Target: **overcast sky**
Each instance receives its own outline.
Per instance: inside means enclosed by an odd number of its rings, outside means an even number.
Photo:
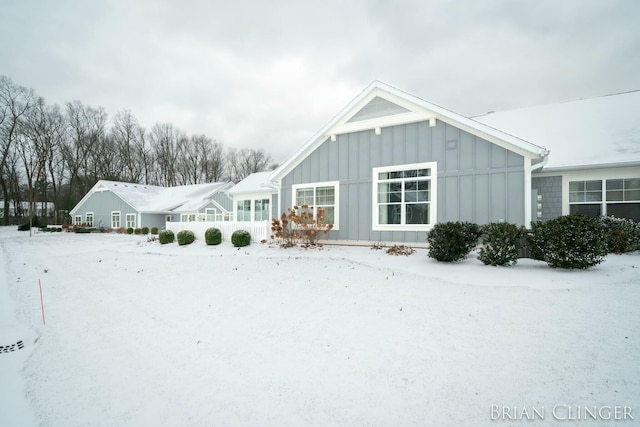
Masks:
[[[191,135],[203,133],[229,147],[265,149],[276,162],[282,162],[376,78],[440,106],[467,115],[640,89],[640,0],[556,0],[516,1],[512,0],[452,1],[443,0],[399,1],[325,0],[321,1],[147,0],[23,0],[2,2],[0,9],[0,75],[6,75],[18,84],[32,88],[51,105],[79,100],[88,105],[104,107],[109,115],[129,109],[147,129],[157,122],[169,122]]]

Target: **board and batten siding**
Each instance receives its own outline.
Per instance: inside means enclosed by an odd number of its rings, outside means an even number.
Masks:
[[[381,135],[375,135],[374,129],[338,135],[336,141],[326,140],[283,178],[281,185],[283,211],[292,206],[292,185],[297,184],[333,181],[340,181],[339,220],[340,228],[329,233],[327,239],[370,242],[425,242],[426,231],[372,231],[372,169],[378,167],[437,161],[437,221],[468,221],[480,224],[496,221],[505,221],[522,225],[525,219],[524,209],[525,183],[524,157],[439,120],[435,127],[430,127],[427,121],[382,128]]]
[[[91,194],[85,201],[76,211],[75,215],[82,215],[83,221],[85,220],[87,212],[94,212],[94,226],[97,228],[107,228],[111,227],[111,216],[112,212],[117,211],[121,212],[121,226],[126,227],[126,214],[138,213],[136,210],[123,200],[110,191],[98,191]]]

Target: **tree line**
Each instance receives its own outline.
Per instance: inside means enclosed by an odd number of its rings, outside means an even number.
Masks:
[[[171,186],[226,181],[238,182],[249,174],[274,168],[270,156],[262,150],[225,148],[223,144],[205,135],[190,135],[169,123],[156,123],[149,129],[143,128],[129,110],[120,111],[110,118],[102,107],[93,107],[76,100],[61,106],[48,104],[31,89],[15,84],[10,78],[0,75],[0,196],[3,200],[4,224],[10,224],[10,206],[17,217],[24,217],[35,211],[38,203],[44,206],[54,205],[52,214],[58,222],[79,201],[98,180],[103,179],[161,186]]]

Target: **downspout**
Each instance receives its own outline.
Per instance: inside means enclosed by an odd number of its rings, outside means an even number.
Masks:
[[[533,222],[532,213],[532,202],[531,198],[532,190],[532,174],[533,172],[542,168],[548,163],[549,150],[546,150],[546,148],[542,148],[540,154],[543,155],[542,161],[539,162],[533,166],[525,167],[525,179],[528,184],[525,190],[525,226],[530,229],[531,225],[532,220]]]

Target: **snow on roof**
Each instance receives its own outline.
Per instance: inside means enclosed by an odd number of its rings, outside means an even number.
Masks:
[[[602,166],[608,164],[636,162],[640,163],[640,90],[635,91],[532,107],[496,113],[490,113],[473,119],[477,121],[519,137],[537,145],[546,146],[550,151],[548,162],[545,168],[570,168],[580,166]]]
[[[100,180],[91,191],[100,191],[105,189],[113,192],[139,212],[196,211],[209,202],[209,198],[217,192],[226,190],[231,183],[210,183],[169,187],[162,187],[130,183]]]
[[[272,193],[278,191],[273,186],[273,185],[269,178],[272,172],[268,171],[269,172],[259,172],[251,174],[232,187],[229,191],[230,194],[236,194],[253,193],[268,192]]]

